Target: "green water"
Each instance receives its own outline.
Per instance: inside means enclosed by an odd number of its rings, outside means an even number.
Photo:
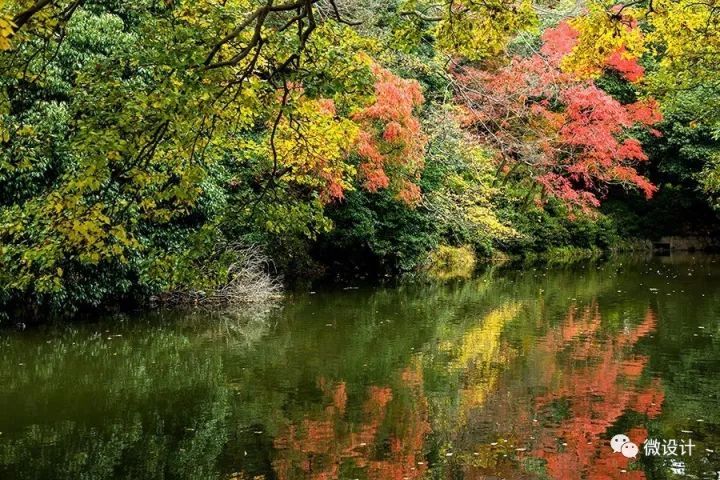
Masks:
[[[718,478],[720,455],[720,261],[708,256],[617,260],[564,267],[487,270],[474,279],[447,284],[343,290],[291,296],[281,308],[231,313],[158,313],[107,319],[99,323],[0,332],[0,479],[464,479],[613,479]],[[692,451],[644,455],[644,439],[693,441]],[[609,439],[622,432],[639,445],[640,455],[630,460],[610,448]]]

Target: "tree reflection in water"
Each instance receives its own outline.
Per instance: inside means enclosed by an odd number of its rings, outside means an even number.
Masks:
[[[609,445],[609,432],[623,415],[633,411],[653,418],[659,415],[664,395],[657,379],[644,386],[642,374],[648,362],[648,357],[635,355],[632,348],[640,339],[656,329],[656,315],[648,308],[643,322],[638,326],[619,331],[607,338],[603,338],[599,309],[594,305],[581,311],[571,310],[562,328],[552,330],[539,345],[549,356],[556,352],[567,354],[572,360],[568,364],[549,363],[545,372],[551,391],[534,399],[538,417],[551,418],[554,406],[562,402],[568,410],[568,416],[541,428],[538,439],[531,454],[546,460],[548,473],[552,478],[575,479],[585,478],[597,480],[615,478],[621,469],[629,470],[626,479],[645,479],[642,470],[632,470],[632,460],[612,451]],[[633,442],[641,446],[647,436],[647,431],[643,425],[634,425],[626,432]]]
[[[454,431],[443,432],[450,441],[443,445],[431,445],[429,407],[423,384],[423,366],[437,368],[418,356],[397,377],[394,385],[367,386],[359,422],[348,414],[347,383],[319,378],[316,385],[323,393],[324,408],[318,413],[287,424],[273,442],[277,453],[273,466],[279,479],[311,478],[321,480],[341,478],[398,479],[425,478],[429,468],[435,468],[451,479],[458,468],[466,479],[505,478],[612,479],[624,470],[626,479],[645,479],[638,463],[610,450],[609,439],[620,424],[631,439],[641,447],[648,434],[643,422],[659,416],[664,397],[659,380],[643,375],[649,358],[635,353],[635,344],[656,329],[656,315],[649,307],[640,323],[615,329],[604,328],[597,302],[583,308],[572,306],[561,324],[552,327],[523,354],[503,341],[503,328],[516,318],[522,306],[512,303],[491,311],[476,328],[468,329],[453,350],[455,358],[449,364],[460,380],[455,420],[446,425],[435,425],[434,429],[449,427]],[[494,425],[494,439],[476,435],[485,423]],[[512,375],[520,364],[533,370],[521,376]],[[534,378],[532,386],[523,382]]]
[[[347,393],[345,383],[330,385],[322,377],[318,382],[328,404],[318,418],[305,418],[299,425],[291,424],[275,439],[274,445],[278,450],[278,457],[274,464],[278,479],[307,478],[322,480],[344,478],[341,474],[341,467],[345,463],[352,463],[343,468],[364,470],[368,479],[382,480],[423,478],[427,468],[423,458],[423,448],[426,437],[430,429],[428,417],[428,404],[423,391],[423,377],[420,363],[416,362],[400,373],[401,385],[395,395],[392,387],[372,386],[368,388],[362,410],[363,421],[358,424],[351,423],[346,416]]]
[[[267,480],[326,479],[393,480],[416,479],[630,479],[667,480],[674,477],[667,458],[642,456],[633,461],[611,451],[609,439],[622,432],[641,447],[645,437],[691,439],[698,446],[691,457],[682,457],[686,472],[704,479],[720,468],[717,402],[720,346],[717,324],[720,270],[712,263],[653,263],[609,263],[573,268],[490,273],[468,281],[301,296],[278,310],[221,315],[181,313],[5,334],[0,343],[0,478],[24,479],[262,479]]]

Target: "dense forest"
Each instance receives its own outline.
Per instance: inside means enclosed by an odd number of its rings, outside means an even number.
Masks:
[[[715,235],[720,198],[720,4],[719,0],[534,0],[3,0],[0,6],[0,306],[7,313],[72,313],[83,309],[162,302],[241,301],[273,293],[281,276],[288,282],[325,277],[386,277],[456,265],[467,267],[492,257],[632,248],[663,235]]]

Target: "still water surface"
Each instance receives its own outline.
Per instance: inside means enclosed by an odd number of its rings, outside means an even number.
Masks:
[[[281,309],[232,313],[155,314],[114,318],[98,323],[0,332],[0,479],[475,479],[720,479],[720,261],[708,256],[613,260],[572,266],[488,270],[474,279],[446,284],[348,290],[293,296]],[[625,433],[641,450],[633,460],[611,450],[610,438]],[[645,454],[644,440],[658,440],[659,450]]]

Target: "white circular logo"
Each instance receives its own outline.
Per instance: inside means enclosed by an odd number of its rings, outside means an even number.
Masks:
[[[623,434],[619,434],[614,436],[611,440],[611,446],[613,451],[617,453],[621,451],[623,445],[630,442],[630,438]]]

